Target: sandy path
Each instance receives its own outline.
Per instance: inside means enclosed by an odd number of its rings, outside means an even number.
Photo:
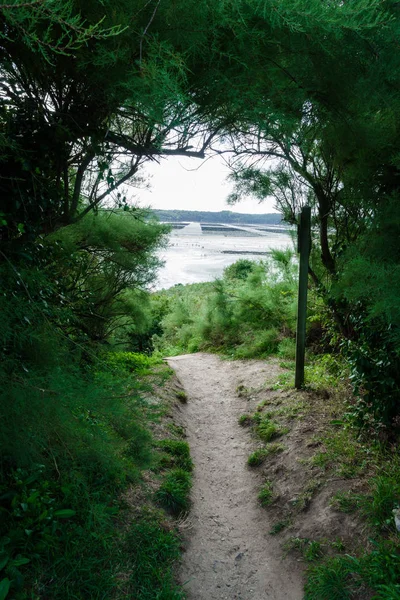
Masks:
[[[267,378],[269,368],[267,363],[259,361],[222,361],[215,355],[200,353],[170,358],[167,363],[175,370],[189,397],[189,401],[185,407],[187,434],[195,467],[194,484],[192,496],[193,505],[190,517],[193,526],[187,533],[187,550],[184,554],[180,577],[188,592],[188,600],[299,600],[303,598],[300,565],[288,558],[281,561],[282,551],[278,541],[268,533],[271,525],[266,510],[260,507],[257,501],[257,493],[264,480],[246,465],[246,460],[252,449],[249,433],[238,425],[238,417],[246,411],[246,400],[238,397],[235,391],[238,384],[257,386]]]

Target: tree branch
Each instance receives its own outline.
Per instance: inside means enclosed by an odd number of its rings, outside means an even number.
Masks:
[[[205,158],[204,147],[199,151],[190,150],[190,147],[177,148],[173,149],[165,148],[160,148],[151,145],[147,146],[138,144],[129,138],[118,134],[114,132],[108,131],[105,136],[106,140],[129,151],[133,154],[139,156],[146,156],[150,157],[155,156],[184,156],[203,159]]]
[[[77,170],[73,194],[71,204],[68,213],[63,217],[68,221],[69,218],[73,217],[76,212],[78,206],[84,174],[87,168],[94,157],[96,153],[91,149],[86,155],[80,164]]]

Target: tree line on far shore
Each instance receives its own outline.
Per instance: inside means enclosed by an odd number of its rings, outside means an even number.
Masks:
[[[230,211],[224,211],[214,212],[208,211],[176,210],[171,210],[153,209],[153,212],[161,222],[192,222],[215,223],[224,223],[270,225],[277,225],[282,223],[282,215],[278,213],[252,214],[237,213]]]

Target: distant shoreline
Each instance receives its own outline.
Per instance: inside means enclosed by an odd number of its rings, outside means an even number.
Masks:
[[[221,254],[243,255],[257,255],[264,256],[272,253],[270,252],[272,251],[258,252],[260,251],[255,251],[237,250],[239,251],[233,250],[223,250],[222,249]]]
[[[283,223],[282,218],[282,214],[278,213],[252,214],[240,213],[236,213],[232,211],[221,211],[217,212],[205,211],[175,210],[152,209],[152,213],[156,215],[160,221],[175,223],[184,222],[220,223],[244,225],[280,225]]]

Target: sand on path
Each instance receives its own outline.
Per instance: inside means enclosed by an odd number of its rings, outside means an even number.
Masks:
[[[174,369],[189,398],[184,410],[187,434],[195,467],[192,495],[192,507],[189,517],[190,526],[185,533],[185,550],[181,567],[180,576],[190,600],[299,600],[303,597],[302,566],[292,557],[283,558],[279,541],[268,533],[271,527],[267,510],[261,507],[257,499],[258,492],[264,481],[261,475],[247,465],[247,458],[254,448],[250,433],[238,424],[239,416],[247,411],[246,400],[238,396],[236,389],[239,384],[256,387],[266,380],[273,366],[264,361],[227,361],[205,352],[166,359],[169,365]]]

